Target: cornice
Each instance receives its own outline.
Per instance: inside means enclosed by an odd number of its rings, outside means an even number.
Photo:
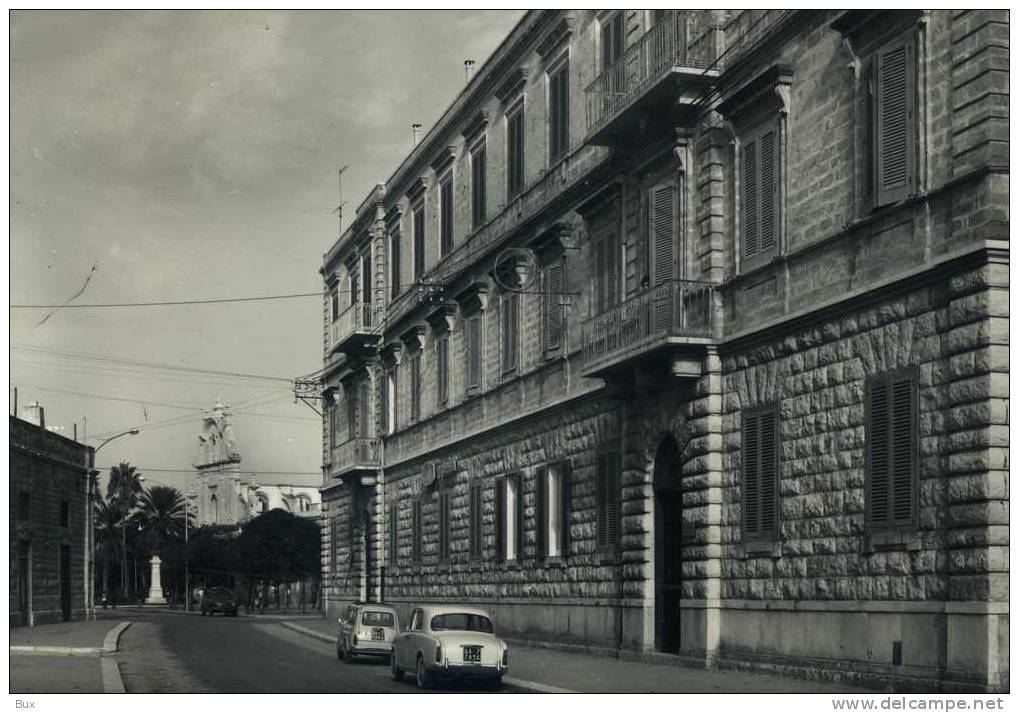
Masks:
[[[759,102],[776,98],[781,100],[780,89],[791,85],[795,71],[790,65],[776,64],[769,67],[748,82],[724,96],[717,108],[718,112],[727,118],[732,118],[737,116],[749,107]]]
[[[457,309],[457,304],[454,302],[444,302],[431,311],[426,317],[426,320],[432,329],[433,333],[438,335],[454,331]]]
[[[486,129],[489,122],[490,112],[485,109],[481,109],[462,129],[461,134],[467,143],[471,143]]]
[[[564,16],[545,37],[536,49],[542,60],[547,61],[563,44],[568,43],[572,34],[577,21],[576,15],[571,12]]]
[[[455,300],[460,305],[461,309],[466,316],[487,309],[490,287],[487,281],[481,280],[473,280],[463,289],[456,295]]]
[[[496,89],[495,95],[503,105],[507,104],[519,94],[523,91],[523,89],[526,84],[530,69],[526,67],[519,67],[510,73],[506,80]]]
[[[440,150],[437,157],[430,164],[433,171],[437,174],[442,173],[446,167],[450,165],[455,160],[458,148],[454,145],[449,145]]]
[[[427,328],[423,325],[415,325],[404,331],[400,336],[400,339],[406,347],[408,351],[416,351],[422,349],[424,344],[424,338],[427,332]]]

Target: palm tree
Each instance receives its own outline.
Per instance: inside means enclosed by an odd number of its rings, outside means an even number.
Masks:
[[[110,563],[117,550],[118,529],[121,527],[122,515],[116,502],[104,498],[101,493],[97,493],[95,504],[95,535],[97,544],[101,545],[103,556],[103,586],[104,604],[110,601],[109,592],[109,585]]]
[[[158,550],[171,541],[183,539],[185,524],[185,499],[181,492],[170,486],[156,485],[142,491],[138,499],[135,517],[143,530],[152,546]],[[187,513],[189,521],[187,527],[193,527],[193,519],[190,513]]]
[[[107,499],[116,503],[120,515],[122,562],[122,593],[126,598],[127,590],[127,545],[126,530],[128,517],[136,505],[138,496],[142,489],[142,478],[140,473],[132,466],[127,463],[121,463],[117,466],[111,467],[110,478],[107,488]]]

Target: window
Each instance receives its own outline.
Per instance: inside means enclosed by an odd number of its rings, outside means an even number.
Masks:
[[[371,252],[369,248],[362,258],[361,265],[361,273],[364,277],[362,283],[361,302],[366,305],[372,303],[372,281],[373,279],[371,265]]]
[[[567,154],[569,143],[569,65],[568,60],[564,60],[548,73],[549,136],[549,163],[553,164]]]
[[[412,562],[421,562],[422,558],[422,502],[417,499],[412,502]]]
[[[449,388],[449,336],[447,332],[438,337],[435,344],[436,356],[436,364],[437,376],[436,380],[437,390],[437,403],[444,407],[448,402]]]
[[[432,631],[466,631],[493,634],[494,628],[490,620],[486,616],[470,613],[452,613],[438,615],[433,617],[430,624]]]
[[[30,519],[30,493],[23,491],[19,492],[18,509],[18,522],[28,522]]]
[[[624,30],[624,18],[623,13],[617,12],[605,21],[601,27],[601,45],[602,71],[607,70],[622,55],[625,43]]]
[[[467,377],[466,382],[468,392],[479,389],[481,385],[482,375],[482,316],[478,314],[466,320],[465,336],[466,372]]]
[[[330,449],[334,449],[337,445],[338,421],[338,409],[337,405],[334,401],[327,406],[328,430],[328,439]]]
[[[619,294],[619,281],[620,241],[618,220],[612,217],[606,217],[594,226],[592,238],[595,266],[593,278],[594,309],[596,314],[603,313],[617,303]]]
[[[872,377],[867,381],[866,428],[867,520],[874,529],[915,527],[917,518],[917,373],[914,367]]]
[[[349,293],[348,297],[350,306],[354,304],[358,301],[358,297],[360,293],[359,288],[359,274],[357,269],[354,268],[350,270],[348,278],[349,282]]]
[[[412,422],[416,421],[420,418],[421,400],[420,359],[421,355],[421,351],[416,351],[408,356],[408,366],[410,373],[410,388],[411,392],[410,397],[410,419]]]
[[[389,509],[388,532],[388,560],[391,565],[396,565],[398,556],[398,506],[392,505]]]
[[[63,528],[69,527],[69,520],[70,506],[68,500],[62,500],[60,504],[59,526]]]
[[[770,121],[741,137],[742,201],[743,255],[744,267],[748,269],[765,262],[776,253],[778,245],[779,221],[779,131],[776,121]]]
[[[506,125],[507,133],[507,199],[513,199],[523,190],[524,184],[524,121],[523,102],[507,113]]]
[[[519,314],[519,295],[515,293],[504,293],[501,303],[502,309],[502,370],[504,374],[514,372],[518,366]]]
[[[371,627],[395,627],[394,615],[390,612],[372,611],[366,611],[362,613],[361,624]]]
[[[400,266],[401,254],[400,250],[401,242],[401,236],[399,231],[394,231],[390,236],[390,275],[391,297],[395,299],[401,293],[401,271]]]
[[[519,473],[499,479],[496,484],[496,514],[497,554],[500,561],[509,562],[517,561],[521,558],[523,549],[523,478]]]
[[[564,308],[562,303],[564,295],[564,265],[563,260],[546,267],[543,272],[543,322],[544,350],[547,356],[562,347],[564,324]]]
[[[330,571],[335,576],[337,568],[339,545],[339,526],[337,517],[333,517],[330,521]]]
[[[868,130],[869,156],[865,192],[868,202],[875,208],[900,201],[916,192],[917,141],[916,52],[915,32],[910,31],[877,48],[867,68],[866,98],[869,117]]]
[[[439,560],[442,562],[448,562],[450,558],[450,512],[451,492],[448,490],[444,490],[439,493],[439,511],[438,515],[439,527],[438,539],[439,543]]]
[[[608,450],[597,454],[597,545],[599,550],[607,552],[614,552],[618,546],[619,534],[619,471],[620,463],[618,451]]]
[[[423,276],[425,269],[425,216],[423,203],[419,203],[413,210],[413,281],[417,282]]]
[[[536,542],[538,555],[542,557],[558,557],[567,556],[569,549],[570,516],[571,506],[571,473],[568,463],[557,463],[539,471],[536,480]]]
[[[410,626],[409,628],[412,630],[421,630],[423,623],[423,613],[421,609],[416,609],[413,613]]]
[[[677,257],[676,242],[677,233],[676,216],[676,192],[674,182],[668,181],[651,188],[649,195],[650,218],[649,222],[650,238],[649,242],[651,273],[651,286],[657,286],[668,283],[677,276],[676,261]]]
[[[397,384],[396,377],[396,369],[391,367],[385,370],[383,374],[382,381],[381,416],[381,424],[383,433],[387,435],[394,433],[396,425],[396,388]]]
[[[454,241],[453,230],[453,205],[452,172],[448,172],[441,180],[439,186],[440,218],[440,253],[443,257],[452,250]]]
[[[348,440],[357,437],[357,386],[349,383],[345,387],[345,393],[347,409],[347,434]]]
[[[778,536],[779,502],[779,431],[778,412],[776,406],[750,411],[743,414],[743,531],[745,540],[774,539]]]
[[[483,542],[482,537],[482,521],[483,514],[482,485],[478,483],[471,486],[470,491],[470,517],[469,550],[471,559],[480,559],[482,555]]]
[[[357,384],[356,397],[355,403],[357,412],[357,419],[356,436],[363,438],[368,438],[371,434],[371,414],[369,392],[369,383],[366,379]]]
[[[330,289],[329,296],[330,294],[330,321],[334,322],[338,319],[339,313],[339,289],[338,285],[333,285]]]
[[[484,223],[487,215],[486,208],[486,145],[483,139],[470,152],[471,159],[472,211],[472,227],[476,229]]]

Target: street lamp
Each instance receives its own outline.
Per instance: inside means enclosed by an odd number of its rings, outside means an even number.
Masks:
[[[190,599],[189,576],[189,553],[188,549],[189,505],[191,500],[198,496],[189,490],[185,496],[185,589],[185,612],[189,612]]]

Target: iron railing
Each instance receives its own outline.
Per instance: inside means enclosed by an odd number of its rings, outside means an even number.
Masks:
[[[717,27],[710,12],[702,11],[668,11],[664,17],[632,45],[585,89],[587,127],[590,133],[598,130],[633,100],[645,93],[674,68],[680,67],[705,72],[714,65],[720,51],[721,29]]]
[[[380,325],[381,321],[379,308],[372,303],[354,303],[344,310],[330,326],[330,351],[335,351],[341,343],[356,333],[374,333]]]
[[[762,41],[767,34],[781,22],[792,16],[795,10],[767,9],[752,9],[737,12],[730,17],[724,28],[725,44],[725,49],[720,57],[721,63],[728,67],[734,64]]]
[[[335,476],[355,469],[377,468],[380,462],[379,453],[379,442],[375,439],[364,437],[355,437],[334,446],[332,450],[332,456],[331,471]]]
[[[636,355],[670,337],[710,338],[714,336],[716,283],[688,280],[672,280],[654,287],[587,320],[582,327],[582,353],[585,371],[629,354]]]

